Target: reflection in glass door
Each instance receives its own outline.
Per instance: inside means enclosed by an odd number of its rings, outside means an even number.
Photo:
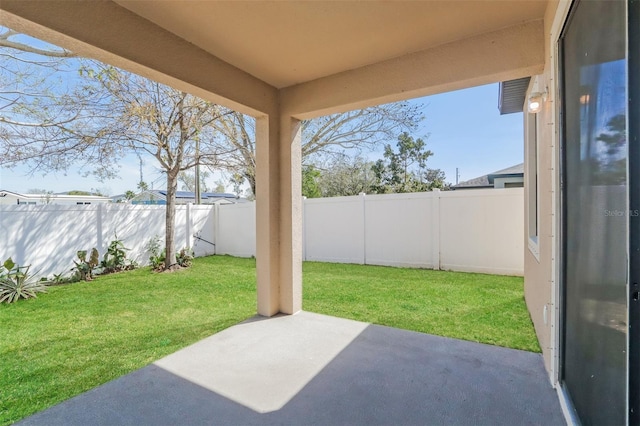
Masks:
[[[575,4],[561,40],[563,100],[563,285],[564,293],[562,383],[583,424],[625,424],[627,420],[627,262],[628,232],[627,163],[626,23],[626,2],[580,1]]]

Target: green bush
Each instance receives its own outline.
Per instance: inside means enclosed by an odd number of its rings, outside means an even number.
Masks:
[[[78,274],[65,275],[64,273],[60,273],[58,274],[53,274],[53,275],[49,280],[49,285],[62,285],[76,282],[80,281]]]
[[[127,253],[130,249],[126,248],[121,240],[119,240],[115,235],[115,239],[111,241],[100,265],[102,269],[99,273],[105,274],[135,269],[136,263],[128,259],[127,258]]]
[[[77,280],[91,281],[93,276],[94,270],[98,266],[99,262],[99,254],[97,248],[92,248],[89,259],[87,259],[87,251],[83,250],[77,251],[77,256],[79,261],[74,260],[75,267],[70,270],[75,273]]]
[[[149,251],[150,255],[149,260],[153,271],[162,271],[165,269],[166,249],[161,249],[160,238],[156,235],[154,238],[150,239],[146,246],[147,251]],[[191,267],[194,259],[194,253],[192,249],[188,247],[180,249],[176,255],[176,261],[179,266],[186,268]]]
[[[165,251],[161,247],[161,242],[160,238],[157,234],[147,243],[146,248],[150,255],[149,260],[152,270],[156,271],[160,271],[164,269],[165,255]]]
[[[192,266],[194,255],[194,253],[192,249],[188,247],[182,249],[177,253],[176,258],[178,264],[182,267],[183,267],[187,268]]]

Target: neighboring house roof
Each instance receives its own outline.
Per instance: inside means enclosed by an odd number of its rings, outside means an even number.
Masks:
[[[4,190],[0,190],[0,197],[4,197],[8,195],[10,195],[18,197],[22,196],[22,194],[17,193],[10,191]]]
[[[485,175],[461,182],[459,184],[452,186],[452,189],[468,189],[493,188],[494,178],[519,177],[524,176],[524,163],[521,163],[486,175]]]
[[[98,196],[94,195],[79,195],[57,194],[26,194],[18,193],[6,190],[0,190],[0,197],[10,196],[26,200],[41,200],[45,198],[52,200],[69,201],[77,200],[92,201],[99,201],[106,202],[111,201],[109,197]]]
[[[233,199],[237,198],[235,194],[229,193],[221,193],[205,192],[200,194],[202,199],[217,198],[233,198]],[[188,191],[176,191],[176,199],[184,198],[191,199],[195,198],[195,193]],[[160,190],[159,193],[166,197],[166,190]]]
[[[221,201],[231,202],[233,203],[244,202],[248,200],[242,198],[238,198],[234,193],[223,193],[205,192],[201,194],[201,202],[209,204]],[[137,194],[133,201],[135,203],[142,200],[151,198],[155,201],[159,201],[166,202],[166,198],[167,190],[148,190]],[[176,191],[176,203],[187,203],[195,201],[195,193],[190,191]]]
[[[487,176],[489,184],[493,184],[495,178],[518,177],[524,177],[524,162],[516,165],[497,171],[488,175]]]

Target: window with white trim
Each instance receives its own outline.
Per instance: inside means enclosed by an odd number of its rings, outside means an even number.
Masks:
[[[538,141],[537,114],[527,113],[527,127],[526,125],[527,136],[526,185],[527,189],[528,203],[527,227],[528,231],[528,245],[529,249],[537,259],[539,256],[539,156]]]

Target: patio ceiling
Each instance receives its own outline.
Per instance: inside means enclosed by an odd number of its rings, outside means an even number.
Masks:
[[[171,2],[116,0],[118,4],[236,67],[277,88],[286,87],[369,65],[488,32],[542,18],[545,11],[546,1],[432,1],[390,2],[386,1],[360,2],[205,2],[199,1]]]
[[[15,29],[163,82],[255,116],[271,112],[275,108],[301,118],[494,82],[524,77],[541,72],[544,62],[544,16],[548,5],[546,0],[524,1],[479,0],[415,1],[283,2],[118,0],[93,2],[3,0],[0,6],[0,22]]]

